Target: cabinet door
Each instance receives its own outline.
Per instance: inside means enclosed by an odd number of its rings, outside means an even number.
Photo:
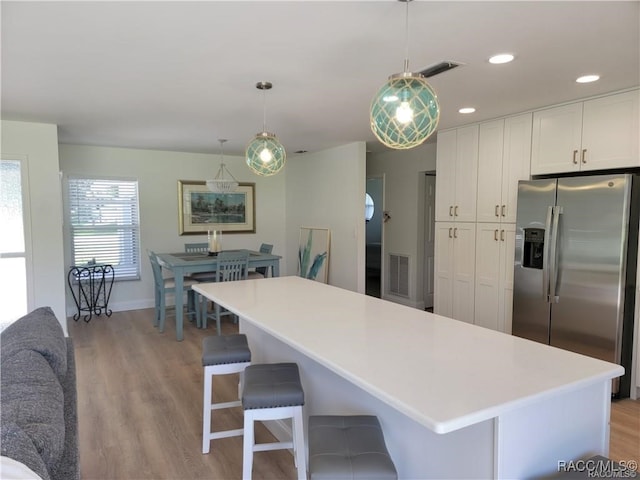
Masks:
[[[500,233],[501,225],[497,223],[477,223],[476,248],[479,253],[476,257],[475,296],[475,315],[474,324],[495,330],[499,330],[500,300],[500,283],[501,267],[500,262],[501,250]]]
[[[470,323],[474,322],[475,258],[475,235],[476,223],[454,223],[453,236],[453,295],[452,318]]]
[[[455,194],[454,213],[455,221],[470,222],[474,222],[476,218],[477,173],[478,171],[478,134],[479,128],[477,124],[471,126],[457,129],[457,148],[455,172]]]
[[[435,231],[435,243],[434,247],[435,259],[434,309],[434,313],[448,317],[452,317],[453,293],[453,230],[454,226],[453,222],[436,222]]]
[[[436,180],[436,212],[435,221],[453,221],[453,208],[455,200],[455,172],[456,146],[457,134],[456,130],[438,132],[437,139]]]
[[[503,224],[500,234],[500,242],[501,246],[500,257],[500,276],[499,297],[498,330],[511,335],[513,303],[513,288],[514,268],[515,246],[515,224]]]
[[[502,222],[516,223],[518,180],[530,180],[532,113],[504,119],[504,148],[502,172],[502,184],[501,188],[502,198],[502,205],[500,212]]]
[[[531,160],[531,175],[579,171],[580,167],[579,159],[581,146],[582,128],[582,103],[576,103],[534,112],[533,117],[532,147]]]
[[[503,203],[501,193],[502,185],[504,130],[504,120],[480,124],[479,130],[477,208],[477,222],[499,222]]]
[[[639,109],[639,101],[640,91],[636,90],[584,102],[582,149],[580,153],[582,165],[582,170],[593,170],[640,166]]]

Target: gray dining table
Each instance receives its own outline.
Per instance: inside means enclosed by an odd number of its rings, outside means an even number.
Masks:
[[[161,253],[157,254],[158,261],[162,267],[172,272],[175,279],[175,292],[183,292],[184,277],[197,272],[212,272],[217,270],[217,256],[211,256],[206,253],[196,252],[179,252],[177,253]],[[249,268],[260,267],[267,267],[267,273],[271,272],[271,276],[275,277],[279,277],[279,264],[281,256],[250,250],[237,249],[232,252],[247,251],[249,254]],[[176,322],[176,337],[178,341],[183,341],[183,311],[184,303],[182,294],[175,294]]]

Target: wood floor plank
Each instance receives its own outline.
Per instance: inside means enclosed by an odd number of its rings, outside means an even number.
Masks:
[[[201,330],[186,321],[183,342],[175,341],[175,323],[169,317],[165,332],[161,334],[152,324],[153,309],[117,312],[110,317],[95,317],[90,323],[68,321],[70,335],[74,342],[77,368],[79,430],[81,476],[84,480],[101,479],[167,479],[232,479],[242,477],[242,437],[235,437],[213,441],[209,455],[201,454],[203,368],[201,364],[201,346],[203,337],[215,334],[215,329]],[[616,460],[640,460],[640,402],[626,399],[612,402],[610,457]],[[254,459],[254,479],[276,479],[297,478],[292,455],[285,451],[258,452]],[[215,376],[214,391],[220,394],[216,401],[232,400],[237,393],[238,375]],[[214,429],[240,428],[242,424],[242,409],[214,412]],[[255,436],[259,442],[273,441],[271,434],[258,423]],[[237,333],[237,326],[223,320],[223,334]]]
[[[242,469],[242,437],[215,440],[208,455],[201,454],[203,368],[201,364],[201,346],[203,337],[214,334],[214,329],[200,330],[190,323],[185,326],[185,339],[181,343],[175,340],[175,324],[169,318],[166,331],[161,334],[152,325],[153,309],[114,313],[111,318],[97,316],[89,323],[69,321],[69,332],[74,341],[77,369],[81,478],[86,479],[225,479],[240,478]],[[292,455],[284,450],[256,454],[253,479],[296,478]],[[238,428],[242,427],[242,409],[214,412],[214,429]],[[237,393],[238,375],[215,377],[213,390],[220,393],[222,400],[231,400]],[[264,427],[258,426],[255,437],[261,442],[274,440]],[[237,327],[228,321],[224,325],[225,333],[237,332]]]

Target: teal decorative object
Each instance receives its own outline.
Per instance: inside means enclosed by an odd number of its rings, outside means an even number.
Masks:
[[[439,120],[439,106],[435,92],[423,77],[419,74],[404,72],[390,77],[388,82],[381,87],[372,101],[370,112],[371,129],[377,138],[388,147],[395,149],[409,149],[421,144],[436,130]]]
[[[263,81],[256,84],[256,88],[263,91],[263,131],[257,134],[255,138],[250,141],[246,150],[246,162],[250,169],[255,173],[262,176],[270,176],[279,172],[284,166],[286,159],[286,153],[284,148],[275,135],[266,131],[266,107],[265,90],[272,89],[272,83]]]
[[[421,144],[436,130],[439,120],[439,106],[436,94],[422,74],[409,72],[409,3],[413,0],[397,0],[406,4],[405,16],[406,30],[406,53],[403,72],[390,76],[388,82],[381,87],[373,99],[370,108],[370,124],[373,132],[380,142],[393,149],[409,149]]]
[[[257,133],[255,138],[248,144],[246,151],[246,162],[250,169],[255,173],[262,176],[268,176],[276,174],[284,167],[286,160],[286,153],[284,147],[278,140],[275,135],[267,132]]]

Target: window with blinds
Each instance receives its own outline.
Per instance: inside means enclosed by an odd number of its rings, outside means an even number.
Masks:
[[[70,220],[73,265],[79,266],[90,264],[110,264],[114,268],[115,280],[128,280],[140,278],[140,242],[138,194],[138,183],[134,180],[68,177],[68,200]]]

